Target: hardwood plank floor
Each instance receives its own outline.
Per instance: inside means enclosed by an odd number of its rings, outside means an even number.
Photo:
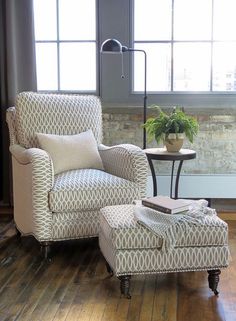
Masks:
[[[14,234],[14,227],[8,222],[1,226],[4,236],[0,242],[0,321],[125,321],[236,321],[236,221],[229,221],[229,240],[232,260],[228,269],[222,270],[219,286],[220,293],[219,297],[214,296],[208,287],[207,272],[199,272],[177,273],[141,276],[132,277],[131,286],[132,299],[128,300],[120,296],[119,287],[119,281],[114,277],[109,277],[107,273],[104,260],[99,250],[97,239],[82,240],[56,243],[53,247],[53,259],[51,263],[42,260],[39,254],[39,244],[31,237],[18,239]]]

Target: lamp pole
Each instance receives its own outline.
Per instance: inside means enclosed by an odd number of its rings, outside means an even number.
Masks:
[[[139,49],[129,48],[125,46],[121,46],[123,45],[117,40],[115,39],[106,39],[101,46],[101,53],[113,53],[134,52],[142,52],[144,55],[144,87],[143,108],[143,123],[145,123],[147,119],[147,55],[145,50]],[[146,149],[146,130],[147,129],[143,128],[143,149]]]

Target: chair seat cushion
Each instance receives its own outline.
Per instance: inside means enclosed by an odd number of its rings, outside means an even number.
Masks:
[[[136,222],[133,212],[134,210],[134,205],[118,205],[116,206],[108,206],[102,209],[101,208],[100,225],[101,232],[113,248],[114,249],[142,249],[159,248],[162,244],[162,239],[146,228]],[[187,233],[181,236],[176,243],[176,247],[211,246],[219,246],[228,244],[228,225],[217,216],[206,216],[206,225],[190,225]]]
[[[60,212],[64,211],[66,212],[78,210],[90,210],[100,208],[109,205],[133,203],[132,202],[136,199],[140,198],[138,186],[134,183],[125,179],[118,177],[97,169],[83,169],[79,170],[73,170],[61,173],[55,176],[53,189],[49,192],[49,206],[52,212]]]

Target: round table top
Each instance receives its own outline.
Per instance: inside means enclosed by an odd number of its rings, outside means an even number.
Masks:
[[[178,160],[187,160],[196,158],[196,153],[194,150],[186,149],[182,149],[178,152],[169,152],[165,149],[167,148],[149,148],[143,150],[149,158],[159,160],[171,160],[169,161]]]

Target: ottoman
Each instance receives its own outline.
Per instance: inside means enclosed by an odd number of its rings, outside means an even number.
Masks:
[[[106,260],[108,272],[117,276],[120,280],[120,286],[121,292],[125,297],[130,298],[129,288],[131,276],[139,274],[161,273],[191,271],[200,271],[204,270],[208,271],[209,288],[218,296],[217,286],[219,281],[220,269],[228,266],[229,255],[228,242],[228,228],[227,224],[215,215],[206,217],[206,225],[190,224],[187,231],[177,240],[173,249],[169,251],[161,251],[162,239],[145,227],[137,223],[134,214],[134,205],[117,205],[115,206],[108,206],[101,209],[100,220],[99,245],[102,253]]]

